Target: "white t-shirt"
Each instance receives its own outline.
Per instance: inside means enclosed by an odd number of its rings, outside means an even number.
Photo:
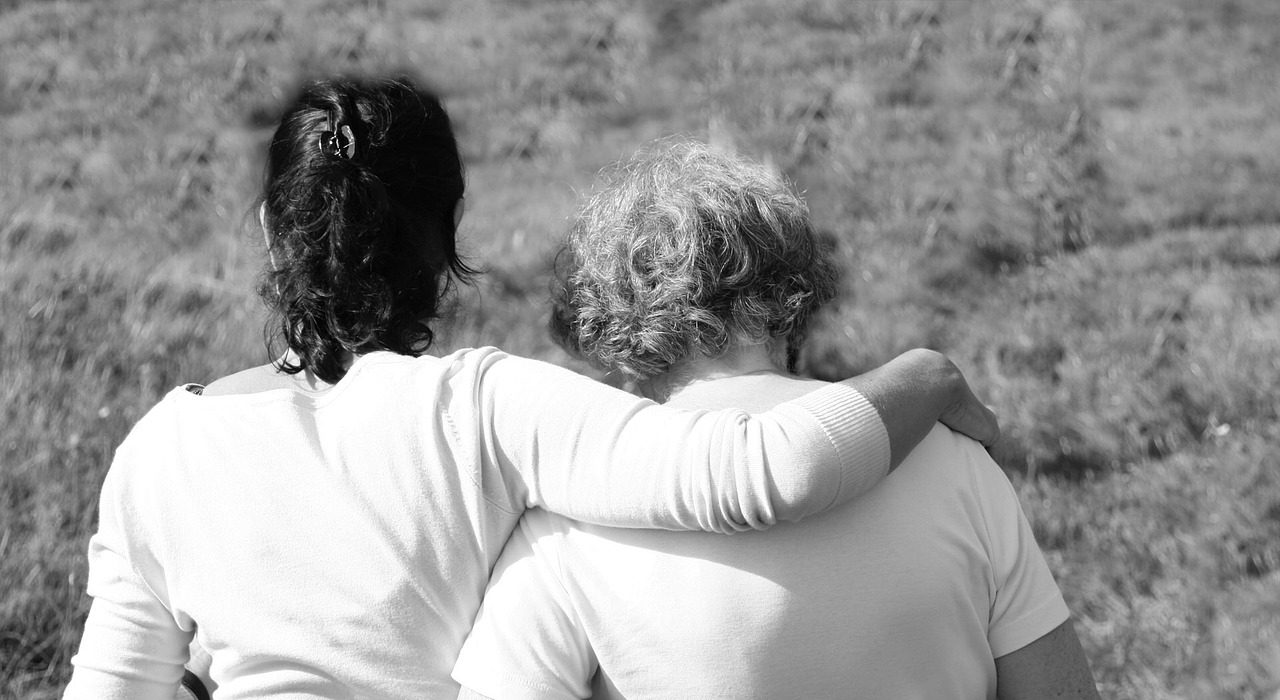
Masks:
[[[755,527],[815,511],[866,487],[888,468],[887,435],[873,408],[851,388],[809,395],[758,421],[739,413],[672,411],[549,365],[481,348],[440,358],[374,353],[358,359],[342,382],[320,395],[282,389],[240,395],[200,396],[177,388],[143,418],[120,447],[102,488],[99,530],[89,544],[89,592],[94,599],[66,698],[173,698],[193,632],[212,657],[210,672],[221,698],[454,698],[458,687],[448,676],[480,601],[490,569],[523,510],[536,505],[594,522],[725,531]],[[780,468],[798,458],[809,468]]]
[[[938,425],[889,477],[849,507],[764,532],[722,538],[694,533],[631,531],[580,524],[538,510],[526,513],[495,569],[479,615],[455,667],[455,680],[493,699],[589,697],[594,673],[596,698],[995,698],[995,659],[1042,637],[1067,619],[1068,610],[1039,550],[1008,479],[979,444]],[[698,383],[672,401],[680,405],[766,407],[813,385],[779,376],[757,376]]]

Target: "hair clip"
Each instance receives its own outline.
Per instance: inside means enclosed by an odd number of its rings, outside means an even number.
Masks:
[[[318,141],[320,150],[326,157],[341,157],[349,160],[354,157],[356,150],[356,141],[351,127],[344,123],[338,125],[336,131],[323,131],[318,134]]]

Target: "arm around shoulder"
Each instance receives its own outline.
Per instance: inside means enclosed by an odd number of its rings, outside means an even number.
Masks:
[[[454,385],[447,418],[461,433],[479,427],[478,459],[482,469],[496,468],[523,507],[540,507],[581,521],[613,526],[703,530],[719,532],[766,528],[778,520],[794,520],[849,500],[889,472],[889,442],[877,411],[855,387],[831,385],[754,417],[741,410],[687,411],[661,406],[546,363],[517,358],[490,349],[472,352],[450,378]],[[458,383],[475,382],[472,390],[464,391]]]
[[[873,486],[927,434],[936,421],[950,417],[962,431],[989,442],[995,438],[994,417],[974,399],[960,372],[942,354],[922,350],[909,352],[878,370],[817,391],[754,417],[741,411],[691,412],[662,407],[560,368],[487,349],[476,351],[468,362],[474,374],[476,405],[454,404],[457,426],[482,425],[481,460],[498,466],[525,495],[527,507],[538,506],[584,521],[607,525],[723,532],[767,527],[779,520],[796,520],[846,502]]]

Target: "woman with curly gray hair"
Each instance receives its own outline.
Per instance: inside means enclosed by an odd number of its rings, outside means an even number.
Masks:
[[[835,269],[812,234],[807,206],[762,164],[727,157],[699,143],[675,141],[619,167],[580,212],[562,254],[561,280],[553,295],[552,333],[560,343],[576,353],[639,384],[650,397],[661,397],[694,369],[689,362],[704,358],[736,359],[753,348],[768,349],[794,372],[799,344],[813,314],[836,293]]]
[[[830,697],[1091,698],[1097,693],[1065,605],[1009,482],[981,445],[938,425],[885,481],[847,509],[757,535],[730,538],[589,526],[537,511],[528,512],[506,546],[454,673],[466,697]],[[667,141],[610,172],[580,212],[561,255],[551,331],[564,346],[605,369],[622,374],[644,393],[675,406],[701,410],[733,406],[756,413],[823,384],[791,375],[807,325],[838,286],[834,266],[813,235],[805,203],[778,176],[756,163],[690,141]]]

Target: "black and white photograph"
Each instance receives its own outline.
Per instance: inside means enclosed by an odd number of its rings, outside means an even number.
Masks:
[[[1275,0],[0,0],[0,700],[663,700],[667,699],[1280,700],[1280,3]]]

